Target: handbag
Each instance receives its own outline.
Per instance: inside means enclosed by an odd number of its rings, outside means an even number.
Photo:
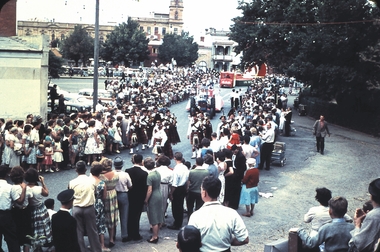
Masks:
[[[23,149],[21,149],[13,151],[15,152],[16,156],[21,156],[25,155],[25,153]]]
[[[14,146],[14,148],[13,148],[16,155],[19,156],[25,155],[25,152],[23,148],[22,149],[22,144],[18,143],[15,143]]]

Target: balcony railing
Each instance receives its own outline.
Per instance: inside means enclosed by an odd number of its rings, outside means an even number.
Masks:
[[[213,55],[213,60],[219,61],[232,62],[233,60],[233,56],[229,55]]]

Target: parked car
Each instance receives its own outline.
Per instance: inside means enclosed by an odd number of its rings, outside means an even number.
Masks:
[[[90,106],[86,106],[82,104],[78,103],[69,102],[65,102],[65,107],[63,113],[68,116],[73,113],[79,113],[79,112],[83,113],[87,112],[91,112],[92,107]],[[55,103],[55,105],[53,111],[53,113],[51,110],[50,100],[48,103],[48,118],[50,119],[52,113],[58,114],[59,114],[58,107],[58,103]]]
[[[98,89],[98,99],[102,101],[107,103],[111,101],[114,96],[113,92],[108,90],[100,89]],[[88,99],[92,100],[93,98],[93,93],[94,93],[93,89],[81,89],[80,91],[79,89],[78,95],[80,95],[85,97]]]

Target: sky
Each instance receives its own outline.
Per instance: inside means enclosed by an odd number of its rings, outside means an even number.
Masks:
[[[95,22],[95,0],[17,0],[17,16],[18,20],[29,20],[34,19],[42,21],[50,21],[54,19],[57,22],[82,23],[90,24]],[[189,31],[191,35],[197,36],[204,33],[205,29],[212,27],[218,30],[229,30],[229,27],[232,23],[231,19],[242,14],[237,8],[238,4],[238,0],[183,0],[184,10],[183,16],[184,20],[184,30]],[[135,17],[149,17],[150,13],[169,13],[169,8],[170,0],[100,0],[100,16],[99,14],[100,24],[117,24],[127,20],[128,16]]]

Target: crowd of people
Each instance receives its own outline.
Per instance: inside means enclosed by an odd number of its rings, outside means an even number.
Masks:
[[[319,206],[312,207],[304,216],[304,221],[311,224],[311,230],[309,234],[305,229],[298,229],[297,232],[306,250],[311,252],[328,251],[342,251],[349,252],[380,251],[380,234],[379,230],[380,220],[379,216],[380,188],[380,178],[374,180],[369,184],[368,191],[370,195],[370,200],[365,203],[362,208],[356,208],[353,220],[347,213],[348,203],[347,199],[341,196],[332,197],[332,192],[326,188],[317,188],[315,199],[319,202]]]
[[[218,124],[213,128],[207,113],[200,111],[189,118],[187,135],[192,151],[193,166],[180,152],[173,152],[172,146],[181,141],[177,129],[177,118],[167,107],[168,103],[186,99],[187,95],[194,95],[199,88],[210,88],[216,77],[211,73],[182,69],[174,72],[156,72],[157,76],[142,83],[126,81],[107,83],[107,89],[115,91],[116,98],[109,103],[100,102],[95,113],[53,114],[45,124],[40,116],[28,115],[25,120],[7,121],[0,119],[2,152],[2,165],[0,169],[0,179],[3,184],[9,171],[14,186],[7,185],[6,204],[2,205],[0,217],[4,221],[2,233],[10,251],[17,251],[16,246],[26,244],[23,251],[27,251],[31,241],[25,239],[26,235],[45,237],[34,242],[35,246],[55,246],[55,251],[87,251],[84,238],[86,234],[92,251],[109,251],[115,244],[117,235],[115,226],[120,225],[121,242],[141,240],[140,229],[140,218],[144,207],[147,212],[152,235],[146,242],[158,244],[160,228],[166,227],[178,231],[178,248],[183,251],[190,251],[182,244],[190,234],[194,239],[195,251],[229,251],[231,246],[243,245],[249,242],[248,233],[241,216],[235,211],[243,204],[246,209],[242,216],[249,218],[254,215],[254,209],[258,201],[259,170],[270,170],[271,159],[274,143],[279,135],[290,136],[291,110],[287,104],[287,98],[283,88],[273,76],[254,80],[254,84],[248,87],[246,92],[231,90],[231,109],[227,115],[222,115]],[[68,189],[59,194],[57,199],[61,202],[61,210],[50,219],[48,210],[43,200],[49,193],[41,173],[74,168],[79,176],[69,182]],[[322,117],[314,126],[319,149],[323,155],[323,137],[329,133],[327,124]],[[119,153],[127,148],[132,156],[133,167],[123,170],[124,161],[118,157],[112,161],[104,156],[111,153]],[[363,235],[360,230],[369,225],[363,217],[364,213],[358,212],[354,220],[357,227],[355,236]],[[344,208],[345,200],[340,198],[327,204],[324,199],[323,206]],[[152,157],[145,157],[135,152],[139,149],[152,148]],[[171,206],[174,223],[165,224],[169,201]],[[376,182],[370,190],[371,195],[377,196],[380,185]],[[333,218],[341,218],[342,209],[332,214]],[[188,217],[188,226],[183,227],[185,209]],[[352,242],[359,248],[363,238]],[[222,230],[214,221],[225,222]],[[373,205],[377,209],[377,197],[372,197]],[[300,231],[300,237],[306,241],[308,237]],[[314,247],[321,244],[304,242]],[[108,243],[104,238],[108,231]],[[89,168],[91,176],[85,174]],[[379,236],[378,231],[371,239]],[[66,214],[71,209],[72,216]],[[374,243],[366,244],[373,248]]]

